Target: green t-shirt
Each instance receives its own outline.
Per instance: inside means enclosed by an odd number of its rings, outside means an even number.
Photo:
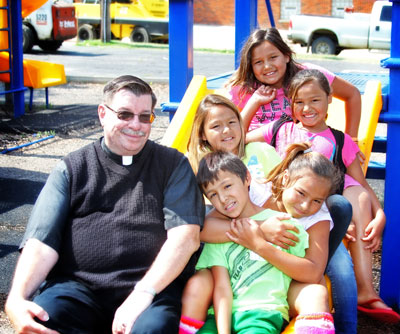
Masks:
[[[245,156],[241,159],[247,167],[253,179],[258,179],[262,182],[269,173],[276,165],[282,161],[281,157],[278,154],[275,149],[275,148],[264,142],[254,142],[246,145],[245,148]]]
[[[265,260],[257,254],[246,248],[232,242],[218,244],[206,243],[196,266],[197,271],[198,270],[215,266],[222,266],[228,269],[233,293],[233,299],[232,312],[239,311],[243,311],[255,309],[274,310],[280,311],[285,320],[289,320],[288,312],[287,293],[291,280],[291,278]],[[282,250],[300,257],[304,257],[305,251],[308,247],[308,236],[301,224],[297,223],[295,219],[288,220],[295,225],[299,230],[298,238],[299,242],[288,250],[282,249]],[[251,218],[255,220],[265,220],[280,213],[269,209],[266,209]],[[213,313],[212,307],[208,313]]]

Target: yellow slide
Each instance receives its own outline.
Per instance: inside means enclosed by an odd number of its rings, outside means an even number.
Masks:
[[[366,174],[374,140],[376,130],[381,109],[382,109],[381,82],[377,80],[371,80],[367,82],[364,93],[362,96],[362,108],[360,124],[358,134],[358,146],[365,156],[365,160],[362,167],[365,176]],[[334,98],[328,110],[328,117],[327,122],[330,126],[339,130],[344,131],[345,127],[345,121],[344,102]]]
[[[40,61],[23,59],[24,86],[34,88],[45,88],[53,86],[67,83],[63,65]],[[22,5],[22,16],[25,17],[48,1],[49,0],[22,0],[21,7]],[[9,60],[9,52],[0,52],[0,71],[6,71],[10,69]],[[7,49],[8,47],[7,31],[0,31],[0,49]],[[0,28],[7,28],[8,24],[7,20],[6,11],[2,10],[0,13]],[[10,82],[10,76],[8,73],[0,74],[0,81],[6,82]],[[6,1],[4,0],[0,0],[0,6],[6,6]]]

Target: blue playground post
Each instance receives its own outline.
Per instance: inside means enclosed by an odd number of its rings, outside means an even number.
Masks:
[[[240,54],[243,44],[251,33],[257,26],[257,0],[235,0],[235,68],[238,68],[240,61]]]
[[[383,66],[390,69],[388,97],[388,112],[382,115],[384,119],[388,124],[387,135],[386,168],[385,191],[385,203],[384,210],[386,215],[387,221],[383,237],[382,250],[381,280],[380,285],[380,295],[389,306],[393,307],[400,308],[400,253],[399,249],[400,235],[399,215],[397,198],[400,187],[400,176],[398,171],[400,164],[400,157],[399,153],[400,145],[400,102],[399,97],[400,75],[400,40],[397,33],[400,32],[400,0],[392,0],[393,4],[392,13],[391,52],[391,56],[383,62]]]
[[[188,86],[193,76],[193,0],[169,0],[169,7],[169,88],[170,103],[166,105],[163,109],[170,112],[170,121],[175,112],[178,104],[182,99]]]
[[[14,117],[16,118],[24,115],[25,110],[24,99],[24,92],[25,90],[23,78],[23,62],[22,39],[22,31],[21,0],[11,0],[0,10],[7,10],[7,23],[9,31],[8,48],[0,50],[8,52],[10,61],[10,67],[7,71],[3,71],[3,73],[8,72],[10,77],[10,90],[5,90],[0,92],[1,95],[10,93],[12,94],[14,113]]]

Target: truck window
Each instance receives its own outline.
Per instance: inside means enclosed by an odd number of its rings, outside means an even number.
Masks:
[[[389,22],[393,21],[392,20],[392,6],[383,6],[382,9],[380,19],[380,21]]]

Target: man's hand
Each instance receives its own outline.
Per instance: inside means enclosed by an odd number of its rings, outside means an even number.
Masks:
[[[283,213],[278,216],[272,217],[260,223],[260,227],[266,240],[284,249],[289,249],[290,246],[294,246],[299,240],[297,236],[291,232],[299,233],[299,231],[293,224],[283,221],[292,218],[289,214]]]
[[[15,329],[16,333],[21,334],[35,333],[38,334],[58,334],[58,332],[47,328],[34,320],[35,317],[45,322],[49,319],[48,313],[41,307],[33,302],[19,298],[15,298],[9,297],[7,301],[5,306],[5,310],[9,318]]]
[[[142,291],[136,291],[134,290],[117,310],[115,314],[112,326],[112,334],[129,334],[136,320],[140,315],[152,302],[154,297],[150,294],[146,292]]]

